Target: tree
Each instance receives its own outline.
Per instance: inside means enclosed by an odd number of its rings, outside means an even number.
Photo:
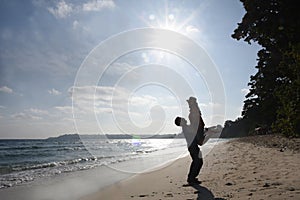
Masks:
[[[243,39],[250,44],[255,41],[263,47],[258,53],[257,73],[249,79],[250,92],[246,96],[242,113],[243,118],[257,126],[263,126],[289,136],[299,136],[300,133],[299,128],[299,106],[300,71],[299,54],[299,31],[300,23],[296,0],[292,0],[288,1],[284,0],[241,0],[244,6],[246,13],[238,27],[231,36],[238,40]]]

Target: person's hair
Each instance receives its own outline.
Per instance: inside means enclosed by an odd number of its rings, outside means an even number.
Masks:
[[[181,125],[182,118],[180,117],[176,117],[175,122],[176,125],[179,126]]]

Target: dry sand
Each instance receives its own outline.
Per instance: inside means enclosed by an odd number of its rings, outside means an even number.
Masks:
[[[299,149],[299,138],[293,141],[284,139],[280,137],[268,136],[260,136],[233,140],[214,147],[212,151],[204,158],[204,164],[199,177],[203,184],[192,187],[182,187],[185,182],[188,169],[191,161],[190,157],[183,158],[176,161],[166,167],[150,173],[139,174],[129,179],[105,188],[96,193],[85,197],[84,200],[93,200],[128,199],[132,200],[137,199],[176,199],[180,200],[197,199],[204,200],[217,199],[221,200],[228,199],[252,199],[259,200],[261,199],[300,200],[300,179],[299,166],[300,162]]]

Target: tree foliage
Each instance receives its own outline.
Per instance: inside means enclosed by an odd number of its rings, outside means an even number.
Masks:
[[[296,0],[241,0],[246,11],[241,23],[239,23],[237,28],[231,36],[238,40],[242,39],[250,44],[255,41],[263,47],[258,53],[257,73],[249,79],[250,92],[246,96],[242,113],[243,119],[252,123],[252,129],[256,126],[265,127],[276,132],[282,133],[288,136],[300,137],[300,114],[299,110],[300,69],[300,58],[299,54],[300,48],[299,38],[300,33],[299,29],[300,25],[299,13]]]

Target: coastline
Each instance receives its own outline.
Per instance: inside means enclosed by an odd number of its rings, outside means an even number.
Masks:
[[[113,157],[117,161],[96,167],[62,173],[58,173],[52,176],[42,175],[37,178],[27,182],[9,187],[3,188],[0,189],[0,194],[1,198],[8,200],[22,199],[27,200],[39,200],[43,199],[52,200],[74,200],[86,195],[97,192],[101,188],[108,186],[135,175],[144,171],[155,170],[166,165],[171,161],[181,156],[184,156],[186,152],[186,145],[184,139],[169,141],[156,139],[154,140],[148,140],[143,143],[146,147],[138,149],[145,150],[137,155],[141,156],[133,157]],[[121,143],[117,140],[115,141],[118,145],[122,144],[126,145],[129,142],[126,140]],[[30,172],[35,170],[28,170],[23,172],[25,177]],[[10,181],[17,181],[18,177],[12,177]]]
[[[193,187],[182,187],[185,183],[189,165],[191,160],[188,156],[177,160],[170,165],[156,171],[140,174],[112,185],[104,188],[95,193],[86,196],[81,200],[112,199],[193,199],[203,199],[201,200],[214,199],[222,200],[233,199],[300,199],[300,177],[298,168],[300,161],[299,151],[287,148],[281,149],[279,145],[272,145],[271,149],[269,145],[256,145],[255,142],[251,142],[251,137],[245,138],[235,139],[215,146],[209,154],[204,159],[204,164],[199,177],[203,184]],[[282,142],[282,138],[271,136],[273,144]],[[261,136],[257,139],[268,141],[270,140],[270,136]]]

